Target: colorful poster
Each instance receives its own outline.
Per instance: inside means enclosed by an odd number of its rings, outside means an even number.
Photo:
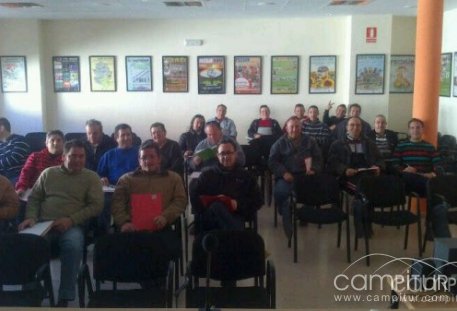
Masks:
[[[126,56],[126,71],[127,91],[152,91],[152,58],[149,56]]]
[[[298,94],[298,83],[299,61],[299,56],[272,56],[271,61],[271,94]]]
[[[53,59],[54,92],[80,92],[80,61],[78,56],[55,56]]]
[[[198,94],[225,94],[225,56],[198,56],[197,63],[198,61]]]
[[[234,94],[261,94],[262,78],[262,60],[261,56],[234,56]]]
[[[415,59],[414,55],[391,55],[390,68],[390,88],[389,86],[390,93],[412,93],[414,88],[414,79]]]
[[[330,93],[336,93],[336,56],[310,56],[309,75],[309,94]]]
[[[441,54],[441,65],[440,86],[440,91],[439,96],[449,97],[451,92],[452,70],[452,53],[443,53],[445,54]]]
[[[27,92],[27,83],[26,60],[26,56],[0,56],[1,72],[2,90],[4,93],[11,92]]]
[[[115,56],[89,56],[90,68],[91,91],[95,92],[100,91],[102,92],[107,91],[116,91],[116,69]]]
[[[383,94],[384,92],[385,54],[360,54],[356,56],[356,79],[355,94]]]
[[[188,56],[162,56],[163,76],[163,92],[188,92]]]

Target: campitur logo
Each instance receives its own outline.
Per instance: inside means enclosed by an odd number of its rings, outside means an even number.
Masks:
[[[346,292],[357,293],[387,290],[393,290],[398,293],[407,293],[411,294],[454,291],[457,287],[457,274],[453,274],[449,275],[449,271],[457,271],[457,262],[449,262],[440,258],[431,257],[423,259],[418,259],[407,257],[402,257],[398,258],[387,254],[378,253],[374,253],[362,257],[350,265],[341,273],[335,276],[333,283],[335,289],[341,293]],[[365,260],[367,256],[383,256],[387,261],[369,273],[351,273],[352,268],[361,261]],[[397,274],[387,273],[383,272],[388,270],[388,266],[397,263],[404,264],[404,270]],[[343,300],[337,294],[335,300]],[[398,265],[394,269],[398,271]],[[367,299],[360,301],[369,301]],[[373,295],[366,295],[371,297]]]

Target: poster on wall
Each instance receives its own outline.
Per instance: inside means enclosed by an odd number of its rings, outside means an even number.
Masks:
[[[355,94],[364,94],[368,95],[383,94],[384,92],[384,83],[385,61],[385,54],[357,54],[356,57],[356,79]]]
[[[271,56],[271,94],[298,94],[299,69],[299,56]]]
[[[309,93],[312,94],[336,93],[336,56],[331,55],[329,56],[310,56],[309,63]]]
[[[126,71],[126,75],[127,91],[152,91],[152,56],[126,56],[125,61]]]
[[[80,61],[78,56],[52,56],[53,66],[54,92],[80,92]]]
[[[197,56],[198,70],[198,94],[225,94],[225,56]]]
[[[1,72],[2,92],[6,93],[11,92],[27,92],[27,79],[26,56],[0,56]]]
[[[262,56],[234,56],[234,94],[261,94],[262,90]]]
[[[439,96],[448,97],[450,97],[451,88],[452,72],[452,53],[444,53],[442,54],[441,55],[441,64],[440,85],[440,89]]]
[[[115,56],[89,56],[90,72],[91,92],[105,92],[116,91],[116,67]]]
[[[413,93],[414,85],[415,55],[391,55],[390,66],[390,80],[389,93]]]
[[[454,67],[453,84],[453,96],[456,97],[457,97],[457,52],[454,52]]]
[[[163,92],[188,92],[188,56],[163,56],[162,59],[163,85]]]

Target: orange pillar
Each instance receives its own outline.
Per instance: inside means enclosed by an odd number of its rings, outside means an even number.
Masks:
[[[439,98],[439,90],[441,67],[441,53],[442,35],[443,13],[443,5],[444,0],[418,0],[418,5],[416,34],[415,73],[413,104],[412,116],[424,120],[425,126],[424,139],[430,142],[436,146],[437,141]]]

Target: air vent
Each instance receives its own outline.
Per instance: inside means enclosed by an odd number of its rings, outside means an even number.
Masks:
[[[329,6],[333,6],[348,5],[362,5],[369,4],[367,3],[371,0],[332,0],[329,4]]]
[[[5,7],[11,9],[29,8],[36,7],[44,7],[41,5],[36,3],[26,2],[7,2],[3,3],[0,3],[1,8],[2,7]]]
[[[200,1],[166,1],[162,2],[167,6],[170,7],[181,7],[185,6],[192,7],[202,7],[203,5],[204,4]]]

